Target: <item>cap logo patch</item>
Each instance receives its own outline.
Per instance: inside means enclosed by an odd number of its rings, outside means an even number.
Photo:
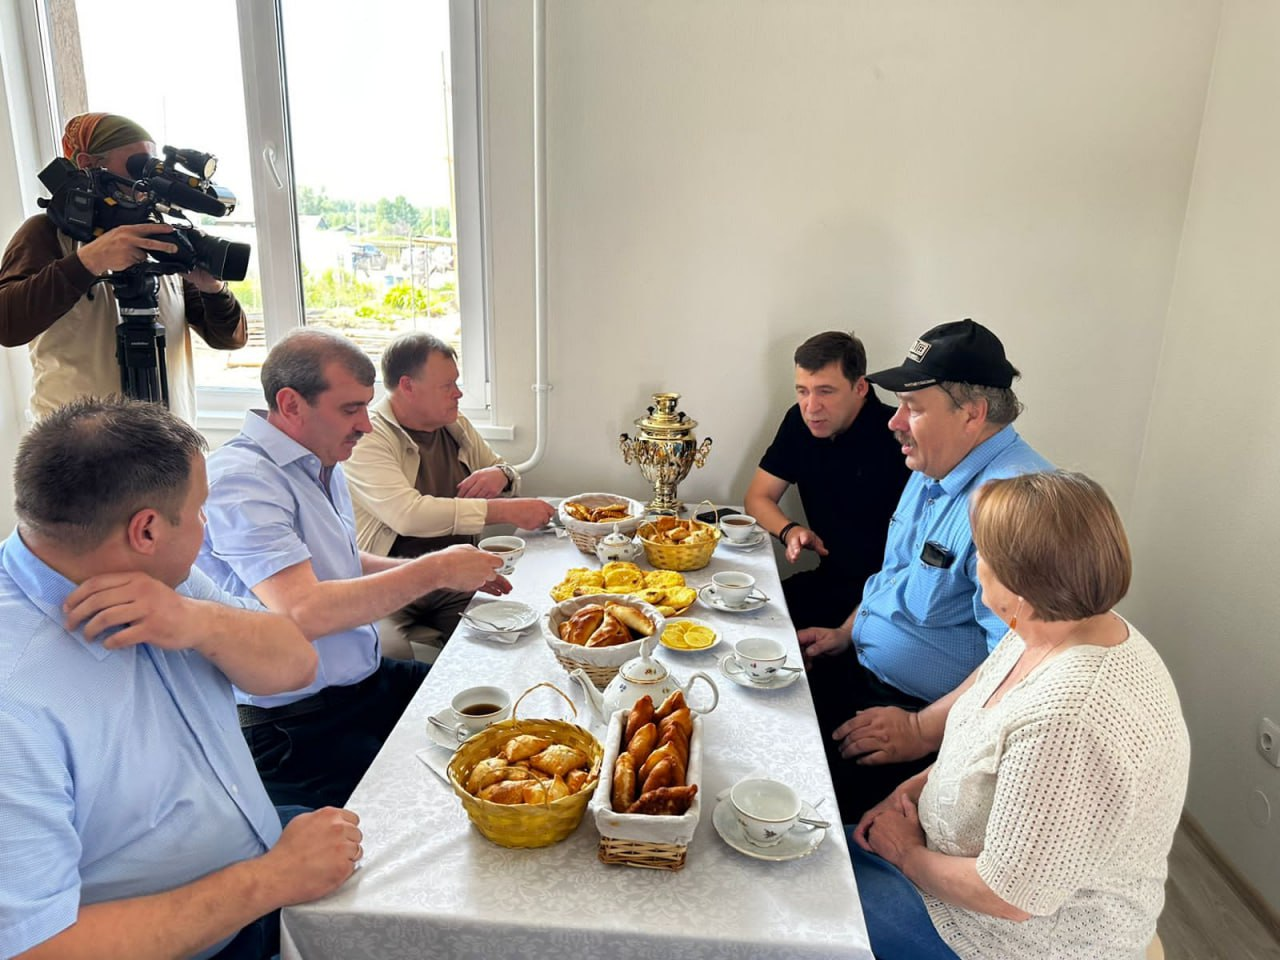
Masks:
[[[908,352],[907,359],[912,360],[918,363],[923,361],[924,357],[931,348],[932,344],[918,338]]]

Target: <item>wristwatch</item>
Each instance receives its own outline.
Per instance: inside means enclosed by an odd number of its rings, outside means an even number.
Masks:
[[[518,472],[512,467],[505,463],[495,464],[506,477],[508,482],[503,492],[512,491],[519,477]]]

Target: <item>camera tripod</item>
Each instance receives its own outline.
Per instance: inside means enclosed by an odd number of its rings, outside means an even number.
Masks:
[[[121,391],[126,397],[169,405],[169,389],[166,360],[166,340],[164,326],[158,322],[158,274],[173,272],[167,265],[144,263],[116,274],[109,279],[115,293],[121,320],[117,328],[117,359],[121,374]]]

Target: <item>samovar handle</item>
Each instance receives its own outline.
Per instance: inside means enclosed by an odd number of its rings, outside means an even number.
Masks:
[[[624,459],[624,463],[629,465],[632,461],[632,456],[633,446],[635,442],[629,438],[628,434],[624,432],[619,436],[619,446]]]
[[[713,442],[711,438],[707,436],[699,446],[694,456],[693,460],[695,467],[701,468],[705,463]]]

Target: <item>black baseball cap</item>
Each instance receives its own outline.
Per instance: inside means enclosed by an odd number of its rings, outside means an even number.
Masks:
[[[959,382],[998,388],[1009,388],[1019,373],[1006,358],[1002,343],[990,330],[970,319],[935,326],[916,339],[902,365],[866,375],[868,381],[895,392],[909,392],[946,382]]]

